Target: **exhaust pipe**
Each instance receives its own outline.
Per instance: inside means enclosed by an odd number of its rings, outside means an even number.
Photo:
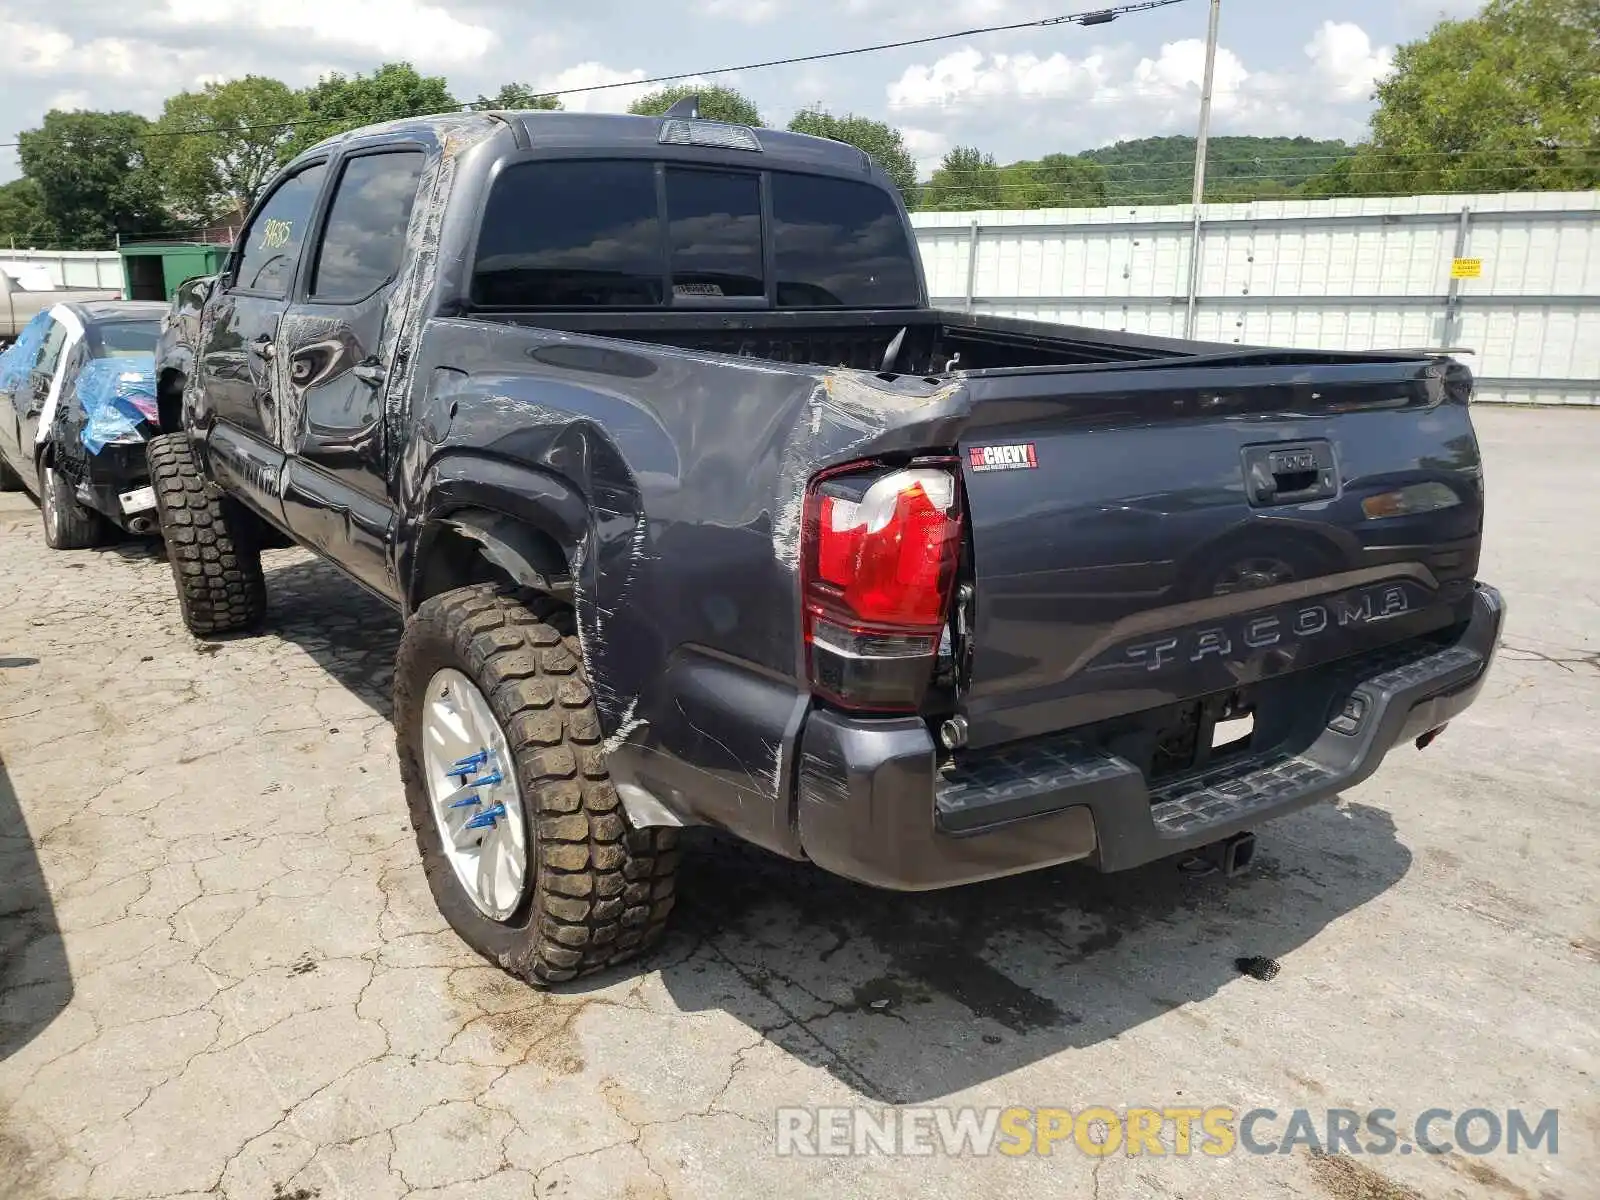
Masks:
[[[135,516],[128,520],[127,525],[130,532],[136,535],[143,536],[152,534],[157,531],[157,523],[154,517],[147,516]]]

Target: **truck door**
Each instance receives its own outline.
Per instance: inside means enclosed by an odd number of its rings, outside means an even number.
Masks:
[[[321,552],[369,587],[391,598],[399,595],[387,562],[394,510],[389,496],[384,414],[389,378],[396,365],[384,357],[407,313],[394,291],[405,253],[407,229],[425,161],[421,147],[390,144],[346,155],[339,164],[338,178],[303,284],[278,326],[277,349],[283,386],[278,408],[280,445],[286,457],[283,495],[284,519],[297,538]]]
[[[206,447],[212,470],[230,489],[275,522],[281,523],[280,479],[283,462],[279,429],[276,335],[278,324],[292,291],[327,170],[326,162],[314,162],[279,182],[256,210],[235,248],[202,320],[195,368],[200,387],[200,419],[211,425]]]

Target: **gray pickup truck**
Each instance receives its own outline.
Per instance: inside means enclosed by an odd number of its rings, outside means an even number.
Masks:
[[[161,429],[148,455],[184,619],[200,636],[251,628],[264,618],[261,546],[292,539],[404,614],[393,702],[401,775],[438,906],[472,947],[540,984],[622,960],[655,940],[672,905],[678,826],[712,824],[787,857],[887,889],[935,889],[1079,859],[1107,872],[1207,850],[1238,867],[1256,826],[1363,780],[1399,742],[1427,743],[1480,689],[1500,634],[1502,599],[1476,578],[1485,505],[1468,370],[1450,359],[1409,352],[1346,354],[1199,344],[931,309],[902,202],[870,158],[849,145],[672,113],[663,118],[553,113],[478,113],[411,120],[349,133],[304,152],[264,192],[222,274],[179,293],[157,356]]]

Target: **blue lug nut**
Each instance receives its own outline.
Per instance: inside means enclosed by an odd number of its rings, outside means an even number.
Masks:
[[[491,753],[485,747],[471,755],[457,760],[448,771],[449,776],[465,776],[478,769],[488,762]]]
[[[473,781],[466,785],[473,788],[484,787],[491,787],[499,784],[503,782],[503,774],[497,769],[490,774]]]
[[[475,806],[482,803],[481,798],[475,794],[471,794],[448,805],[449,808],[456,809]]]
[[[496,804],[495,806],[472,818],[466,822],[465,829],[481,829],[492,828],[497,822],[499,818],[505,816],[506,812],[503,804]]]

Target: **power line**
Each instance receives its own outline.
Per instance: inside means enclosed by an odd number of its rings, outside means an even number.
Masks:
[[[626,79],[535,94],[537,99],[598,92],[623,87],[646,87],[705,77],[823,61],[918,46],[982,35],[1073,24],[1085,26],[1106,24],[1122,16],[1168,7],[1186,0],[1135,0],[1116,6],[1026,21],[977,27],[964,30],[826,52],[780,58],[734,66],[677,73],[641,79]],[[261,131],[281,130],[342,121],[341,117],[318,117],[240,127],[226,131],[203,129],[154,131],[134,136],[138,139],[195,136],[241,135]],[[429,114],[398,110],[380,115],[380,120],[401,119]],[[460,106],[461,111],[476,111],[481,107],[474,102]],[[0,142],[0,148],[16,148],[21,142]]]

